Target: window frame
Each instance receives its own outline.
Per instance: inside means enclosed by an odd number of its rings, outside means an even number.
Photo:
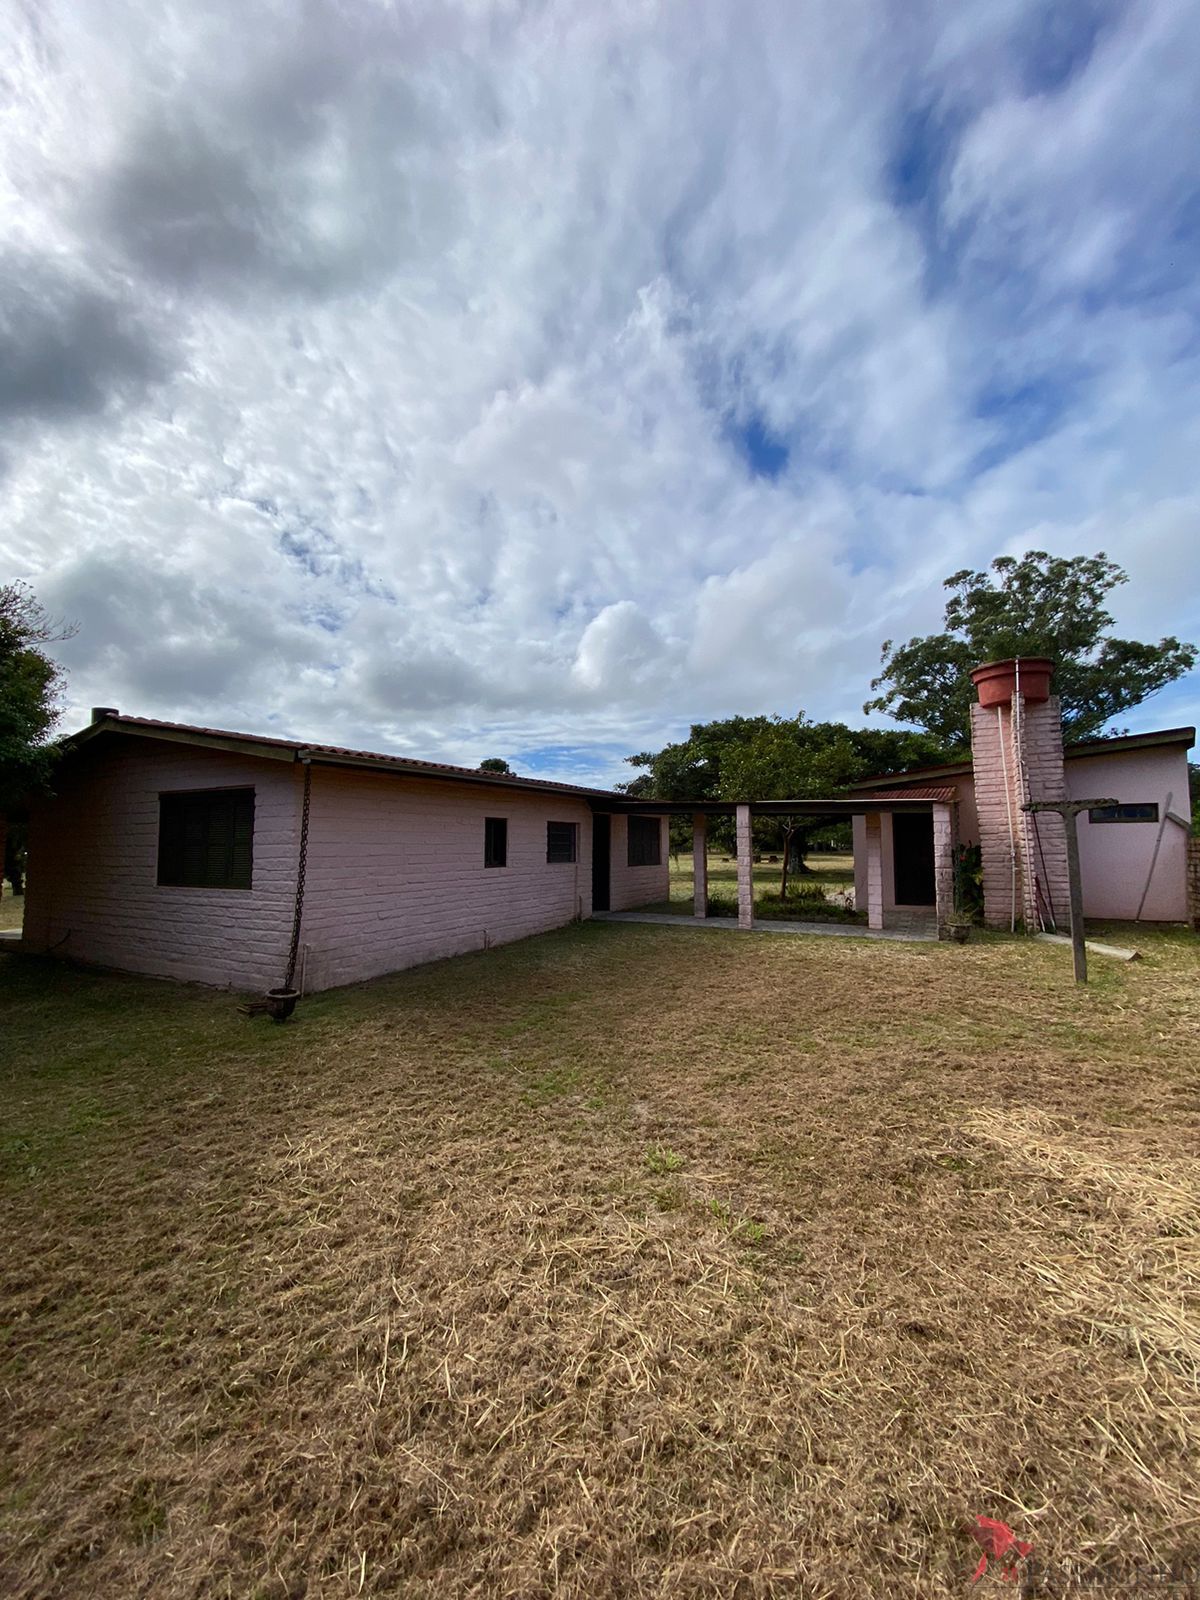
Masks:
[[[155,887],[245,893],[252,892],[254,885],[254,847],[256,823],[256,791],[253,785],[240,784],[158,792]],[[249,833],[244,881],[241,873],[232,870],[238,846],[236,835],[237,820],[234,816],[233,835],[223,846],[227,859],[227,869],[220,881],[188,877],[183,870],[186,857],[186,821],[182,819],[172,824],[173,836],[168,830],[168,813],[173,809],[181,813],[189,802],[212,802],[219,799],[237,800],[240,796],[248,802]],[[207,837],[202,848],[207,852],[222,844]]]
[[[627,819],[627,866],[631,868],[660,867],[662,863],[662,822],[659,816],[647,817],[630,814]],[[653,852],[645,849],[653,837]],[[635,839],[640,841],[635,847]]]
[[[1160,810],[1157,802],[1129,802],[1110,807],[1100,807],[1090,808],[1087,814],[1089,823],[1098,825],[1127,824],[1157,824],[1160,820]],[[1150,812],[1150,815],[1122,815],[1121,812],[1135,811]]]
[[[488,870],[497,870],[507,868],[508,817],[485,816],[484,821],[484,868]],[[496,850],[495,829],[500,832],[500,849]]]
[[[575,821],[562,821],[547,819],[546,863],[552,865],[561,865],[574,864],[578,861],[579,841],[579,824]],[[570,840],[569,854],[555,854],[552,842],[552,831],[556,829],[569,830]]]

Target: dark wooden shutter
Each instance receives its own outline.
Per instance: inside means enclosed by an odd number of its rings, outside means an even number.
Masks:
[[[577,827],[576,823],[550,822],[547,825],[547,854],[546,858],[548,863],[570,863],[576,861],[576,849]]]
[[[628,820],[627,843],[627,864],[632,867],[661,865],[661,819],[630,816]]]
[[[251,889],[253,871],[254,789],[225,790],[217,790],[160,794],[158,866],[157,880],[160,886]]]
[[[506,866],[507,858],[507,818],[485,818],[485,868],[501,868]]]

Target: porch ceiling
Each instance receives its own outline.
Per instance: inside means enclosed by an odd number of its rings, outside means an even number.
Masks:
[[[699,814],[707,816],[735,815],[738,804],[748,804],[753,814],[764,816],[804,816],[834,818],[846,818],[858,815],[889,813],[930,813],[936,803],[956,804],[956,796],[937,800],[927,794],[918,797],[898,796],[879,798],[872,795],[857,795],[851,798],[830,798],[754,801],[716,801],[620,799],[613,801],[593,799],[590,803],[594,811],[622,814]]]

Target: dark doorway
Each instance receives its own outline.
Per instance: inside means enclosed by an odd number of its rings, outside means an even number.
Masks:
[[[894,884],[894,896],[897,906],[928,906],[935,904],[933,821],[932,814],[892,813]]]
[[[592,908],[593,912],[610,910],[610,902],[611,815],[598,813],[593,815],[592,824]]]

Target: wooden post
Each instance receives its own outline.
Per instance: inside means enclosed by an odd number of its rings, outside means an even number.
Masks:
[[[707,914],[707,820],[705,813],[697,812],[692,816],[693,836],[693,888],[694,892],[693,915],[698,918],[705,918]]]
[[[1077,832],[1077,818],[1080,811],[1113,806],[1119,803],[1110,799],[1088,799],[1071,801],[1044,801],[1028,803],[1021,808],[1027,813],[1054,812],[1062,817],[1066,841],[1070,918],[1075,982],[1087,983],[1087,962],[1082,897],[1082,885]]]

